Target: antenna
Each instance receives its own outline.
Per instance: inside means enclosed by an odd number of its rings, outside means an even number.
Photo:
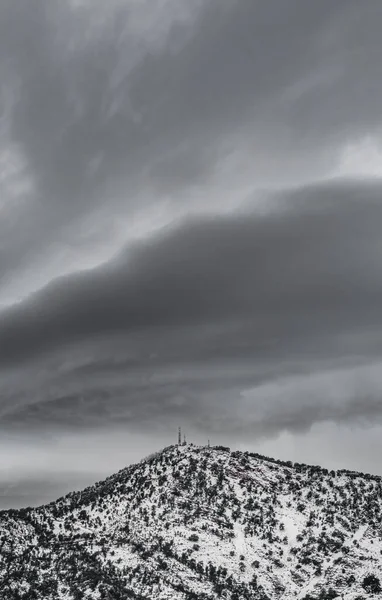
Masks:
[[[186,436],[184,433],[184,439],[183,444],[185,447],[186,443]]]
[[[208,448],[210,448],[210,439],[208,439]]]
[[[180,447],[181,443],[181,427],[179,427],[178,432],[178,444]]]

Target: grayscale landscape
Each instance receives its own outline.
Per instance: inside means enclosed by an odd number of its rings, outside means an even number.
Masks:
[[[3,0],[0,4],[0,600],[118,600],[130,598],[157,600],[360,599],[382,596],[381,468],[382,442],[382,2],[375,0]]]

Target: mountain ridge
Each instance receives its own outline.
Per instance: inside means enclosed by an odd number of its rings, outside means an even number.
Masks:
[[[65,600],[121,598],[207,600],[222,598],[230,600],[344,597],[348,600],[381,594],[379,575],[382,571],[382,477],[348,470],[334,470],[276,459],[249,452],[234,451],[222,446],[210,447],[188,445],[167,447],[79,492],[72,492],[51,503],[34,508],[0,511],[0,596],[5,599],[29,599],[40,598]]]

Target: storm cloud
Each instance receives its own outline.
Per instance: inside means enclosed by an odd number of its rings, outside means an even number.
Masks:
[[[121,425],[142,429],[155,427],[158,431],[181,420],[197,431],[270,437],[285,432],[307,432],[317,422],[374,422],[382,416],[382,404],[379,397],[382,342],[381,320],[380,233],[382,222],[381,186],[379,182],[332,180],[268,196],[267,210],[191,219],[164,230],[152,239],[128,247],[106,266],[57,280],[23,302],[3,312],[0,328],[2,373],[18,373],[21,367],[28,385],[10,384],[14,395],[3,406],[3,425],[36,428],[43,425],[73,429]]]
[[[306,339],[345,328],[374,328],[380,325],[382,295],[379,259],[382,247],[380,235],[382,223],[381,183],[344,182],[336,181],[307,187],[270,198],[267,212],[260,214],[255,212],[221,217],[188,220],[177,227],[165,231],[151,240],[124,251],[104,267],[66,277],[52,283],[25,301],[5,311],[0,319],[0,336],[3,342],[0,352],[0,366],[30,357],[63,344],[114,333],[119,334],[161,327],[179,327],[212,323],[249,321],[258,331],[257,340],[265,342],[273,336],[290,338],[294,331]]]

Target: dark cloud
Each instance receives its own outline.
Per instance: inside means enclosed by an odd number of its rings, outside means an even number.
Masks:
[[[381,188],[379,184],[345,183],[336,182],[305,188],[289,195],[267,213],[192,220],[126,252],[106,267],[65,278],[51,284],[28,300],[4,312],[0,320],[1,365],[11,364],[63,344],[113,333],[119,334],[160,327],[177,327],[225,321],[248,321],[254,325],[260,339],[289,337],[293,332],[306,338],[337,328],[375,327],[380,321],[381,286],[379,277],[380,231],[382,220]]]
[[[2,402],[2,426],[37,430],[45,423],[47,427],[77,429],[122,425],[139,430],[173,427],[180,421],[199,431],[230,435],[240,432],[264,437],[277,436],[283,431],[305,432],[319,422],[377,422],[381,413],[378,372],[382,346],[380,322],[381,288],[379,275],[380,233],[382,218],[381,187],[378,182],[333,181],[270,197],[267,212],[190,220],[126,251],[107,266],[55,282],[25,302],[3,313],[0,326],[3,390],[8,377],[8,390]]]

